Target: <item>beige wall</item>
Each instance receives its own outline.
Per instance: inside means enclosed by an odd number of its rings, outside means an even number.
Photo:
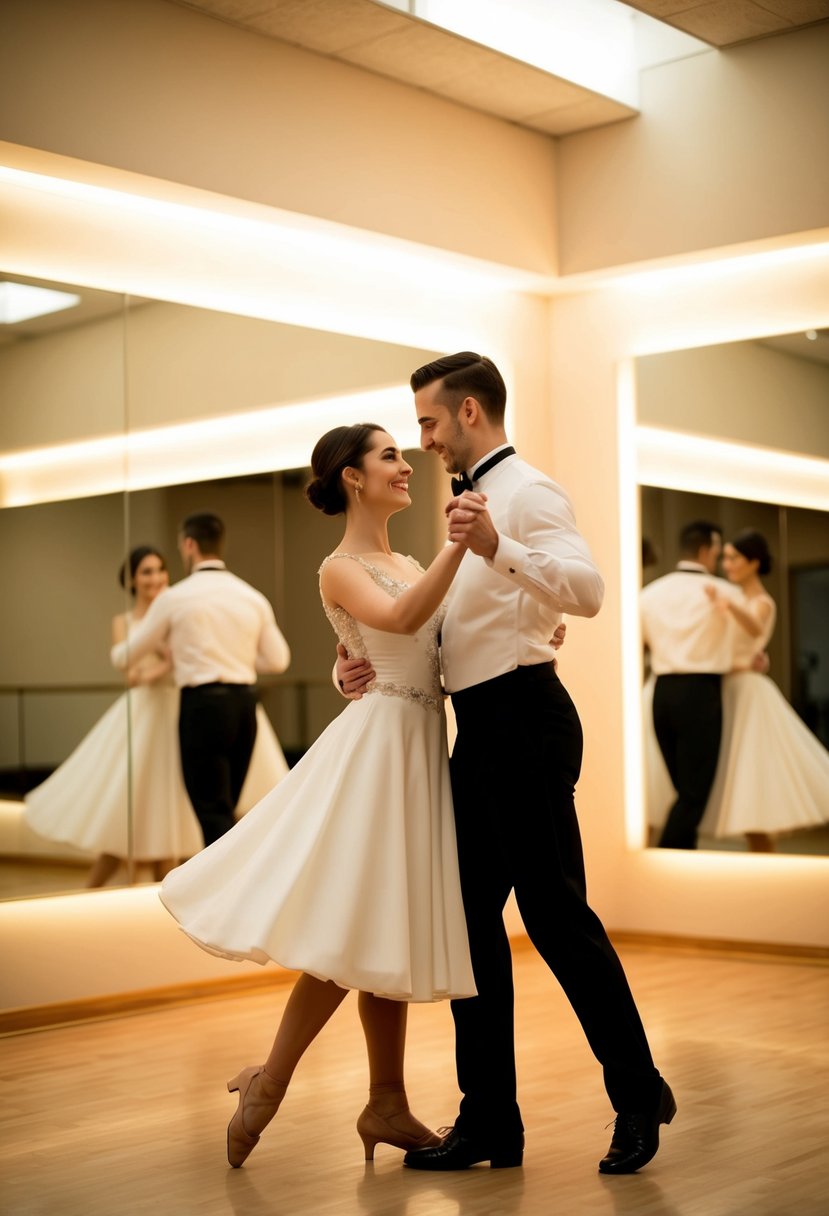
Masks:
[[[242,30],[160,0],[6,0],[0,8],[0,108],[3,139],[417,241],[535,270],[555,271],[554,155],[549,139],[364,71]]]
[[[640,118],[563,138],[558,147],[559,266],[562,274],[643,261],[820,228],[829,223],[829,89],[829,26],[824,25],[654,67],[643,73]]]
[[[123,316],[115,316],[64,330],[42,337],[0,347],[0,450],[6,452],[26,447],[58,444],[76,439],[123,433],[126,424],[125,379],[125,329]]]
[[[125,429],[142,429],[397,384],[404,394],[411,370],[434,357],[438,352],[156,301],[130,307],[125,315],[78,325],[0,348],[0,452],[117,434]]]
[[[636,361],[638,415],[640,423],[820,457],[829,458],[829,365],[794,356],[752,341],[653,355]]]

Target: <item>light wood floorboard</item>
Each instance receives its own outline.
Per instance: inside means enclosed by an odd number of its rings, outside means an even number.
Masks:
[[[379,1145],[374,1166],[364,1163],[354,1123],[365,1100],[366,1069],[355,999],[351,996],[305,1057],[282,1109],[243,1169],[230,1171],[225,1160],[225,1126],[236,1104],[223,1085],[240,1067],[263,1058],[289,987],[206,1001],[132,1016],[21,1035],[0,1041],[0,1071],[5,1099],[0,1110],[0,1211],[6,1216],[513,1216],[823,1216],[829,1211],[826,1026],[829,1009],[829,973],[809,963],[706,957],[666,949],[626,947],[621,951],[661,1069],[674,1089],[680,1109],[655,1160],[639,1175],[615,1179],[599,1176],[595,1166],[609,1143],[611,1118],[598,1069],[566,1001],[533,950],[516,953],[520,1094],[528,1134],[524,1169],[433,1175],[402,1169],[399,1151]],[[414,1111],[433,1126],[452,1122],[457,1105],[450,1008],[441,1004],[410,1009],[409,1089]]]

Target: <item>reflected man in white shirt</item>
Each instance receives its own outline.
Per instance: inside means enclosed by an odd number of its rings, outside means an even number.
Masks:
[[[459,726],[451,766],[461,884],[478,996],[452,1002],[459,1087],[463,1094],[458,1119],[439,1147],[408,1152],[405,1165],[426,1170],[455,1170],[488,1160],[493,1167],[521,1165],[525,1137],[516,1092],[511,953],[502,911],[513,888],[528,935],[563,988],[603,1069],[608,1096],[619,1116],[610,1149],[598,1168],[605,1173],[631,1173],[657,1152],[659,1124],[673,1118],[674,1098],[654,1065],[643,1026],[619,960],[600,921],[587,902],[583,855],[573,796],[582,758],[582,731],[575,707],[555,672],[551,639],[563,613],[592,618],[600,609],[604,587],[562,487],[518,457],[503,430],[507,388],[492,361],[473,352],[461,352],[420,368],[411,378],[424,450],[438,454],[448,472],[459,473],[448,507],[449,538],[468,547],[450,593],[440,641],[444,678]],[[341,661],[337,671],[347,693],[357,687]]]
[[[188,577],[158,596],[128,640],[113,647],[111,658],[115,666],[123,669],[160,645],[170,649],[175,681],[181,691],[179,730],[183,779],[207,846],[233,827],[235,809],[242,790],[256,738],[256,673],[285,671],[290,661],[290,649],[277,625],[271,605],[261,593],[227,570],[223,558],[225,531],[223,520],[210,512],[190,515],[180,525],[178,546]]]
[[[718,525],[700,520],[685,525],[679,537],[681,559],[674,571],[650,583],[641,591],[640,606],[643,640],[650,653],[651,670],[656,678],[653,699],[653,720],[656,737],[677,795],[659,841],[659,847],[695,849],[698,830],[716,773],[722,730],[721,677],[733,668],[736,637],[735,621],[730,613],[712,612],[707,587],[714,587],[719,595],[737,596],[732,586],[714,577],[722,550],[722,535]]]

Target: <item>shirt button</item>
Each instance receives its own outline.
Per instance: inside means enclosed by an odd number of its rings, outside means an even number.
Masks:
[[[515,569],[511,567],[508,568],[509,572],[509,573],[513,574],[515,573]]]

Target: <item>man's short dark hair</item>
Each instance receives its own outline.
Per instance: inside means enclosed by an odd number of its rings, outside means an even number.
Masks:
[[[219,555],[223,552],[225,533],[225,526],[221,518],[211,512],[201,512],[188,515],[182,522],[180,528],[181,535],[194,539],[203,554]]]
[[[696,520],[685,525],[681,530],[679,539],[680,551],[684,557],[694,558],[702,548],[710,548],[715,537],[722,538],[722,528],[717,524],[702,520]]]
[[[446,391],[447,407],[456,414],[465,398],[470,396],[479,401],[489,421],[496,424],[503,423],[507,396],[506,387],[499,371],[491,360],[476,353],[466,351],[439,358],[417,369],[410,378],[410,385],[414,393],[434,382],[441,380]]]

